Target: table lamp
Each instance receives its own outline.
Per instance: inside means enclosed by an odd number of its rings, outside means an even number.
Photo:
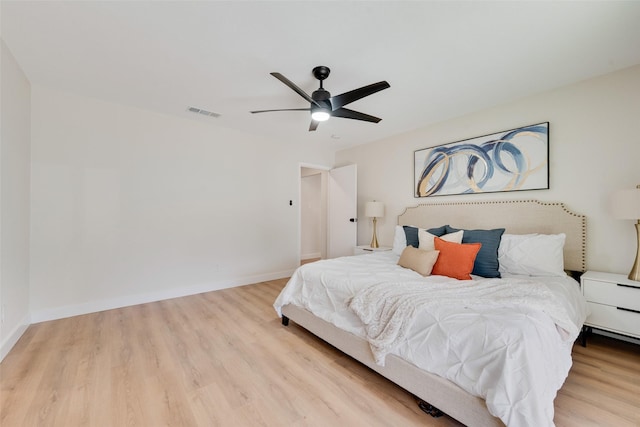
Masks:
[[[637,221],[635,225],[637,237],[637,244],[635,261],[631,271],[628,277],[631,280],[640,281],[640,184],[635,189],[621,190],[614,192],[612,199],[612,214],[618,219],[629,219]]]

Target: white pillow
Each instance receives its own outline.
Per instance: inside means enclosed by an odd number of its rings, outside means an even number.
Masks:
[[[435,250],[434,239],[436,236],[430,233],[425,229],[419,229],[418,233],[419,243],[419,249],[424,250],[431,251]],[[460,230],[453,233],[446,234],[439,237],[442,239],[449,242],[458,243],[462,242],[464,230]]]
[[[498,251],[499,272],[503,273],[532,276],[565,276],[563,251],[566,235],[563,233],[553,235],[535,234],[517,235],[503,234]]]
[[[397,225],[395,229],[395,232],[393,245],[392,252],[397,255],[400,256],[407,245],[406,239],[406,235],[404,231],[403,226]]]

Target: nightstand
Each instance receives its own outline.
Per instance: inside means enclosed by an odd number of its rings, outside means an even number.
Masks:
[[[392,249],[391,247],[381,246],[377,248],[371,248],[370,245],[359,245],[354,248],[353,254],[356,255],[370,254],[376,252],[380,252],[391,251]]]
[[[581,276],[581,288],[591,312],[585,322],[585,326],[603,330],[636,338],[640,338],[640,282],[629,280],[626,275],[589,271]]]

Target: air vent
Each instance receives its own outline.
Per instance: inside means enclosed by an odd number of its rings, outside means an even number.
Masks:
[[[212,112],[202,109],[195,107],[191,106],[187,108],[187,111],[194,113],[212,117],[217,118],[221,116],[220,114]]]

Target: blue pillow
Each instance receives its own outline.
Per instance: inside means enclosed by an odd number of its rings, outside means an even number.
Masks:
[[[418,249],[419,245],[418,228],[410,226],[403,226],[404,231],[406,236],[407,246],[412,246]],[[446,230],[449,225],[445,225],[435,228],[427,229],[427,233],[428,232],[438,237],[440,237],[445,234],[447,234]]]
[[[472,274],[483,277],[490,278],[500,278],[498,255],[498,250],[502,236],[505,231],[504,227],[499,229],[485,230],[464,230],[462,243],[481,243],[482,245],[476,257]],[[446,225],[446,235],[460,230]]]

